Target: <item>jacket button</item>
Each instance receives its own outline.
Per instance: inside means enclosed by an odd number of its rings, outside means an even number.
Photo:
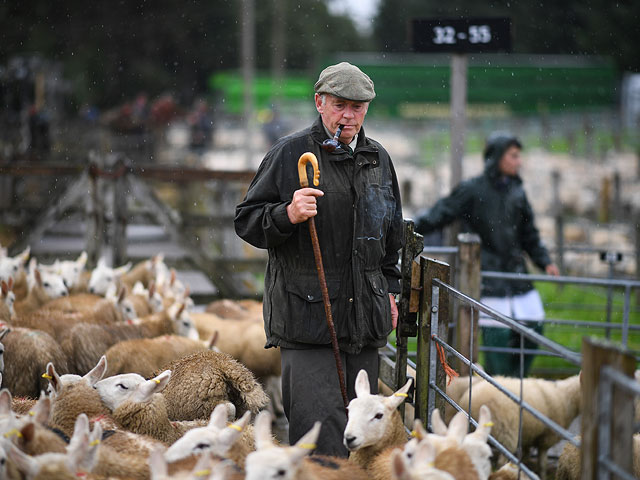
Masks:
[[[313,295],[309,295],[311,294],[307,295],[307,299],[308,301],[312,301],[314,299]]]
[[[353,303],[353,298],[349,298],[349,302],[352,303]]]
[[[377,163],[377,160],[373,160],[372,163],[374,165],[378,164]]]

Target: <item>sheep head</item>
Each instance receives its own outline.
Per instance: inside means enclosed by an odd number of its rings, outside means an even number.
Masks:
[[[28,259],[30,252],[30,248],[28,247],[22,252],[14,257],[0,256],[0,279],[3,280],[8,281],[10,277],[17,278],[20,274],[24,272],[24,266]]]
[[[131,267],[131,263],[127,263],[126,265],[116,268],[111,268],[107,266],[104,258],[100,258],[96,267],[92,272],[89,282],[88,288],[90,293],[104,296],[111,285],[116,285],[120,277],[129,271]]]
[[[99,360],[95,367],[82,377],[75,374],[70,374],[58,375],[53,364],[50,361],[47,365],[47,371],[42,377],[49,379],[49,386],[47,390],[49,394],[53,393],[54,395],[59,393],[64,385],[68,385],[82,381],[86,382],[89,387],[94,387],[97,382],[100,381],[106,372],[107,368],[107,361],[106,356],[103,355]]]
[[[199,454],[203,452],[210,452],[219,456],[225,457],[230,449],[241,436],[250,419],[250,412],[248,411],[236,422],[229,424],[227,422],[229,409],[227,404],[221,404],[216,406],[211,415],[209,423],[206,427],[192,429],[188,431],[165,452],[164,456],[167,462],[174,462],[194,454]]]
[[[46,269],[41,269],[37,264],[37,259],[31,258],[29,265],[29,273],[27,279],[29,291],[36,288],[40,295],[44,295],[44,300],[50,300],[68,295],[68,290],[61,275],[59,275],[57,271],[50,271]]]
[[[425,479],[434,480],[454,480],[453,476],[446,472],[439,470],[434,467],[434,463],[436,456],[436,449],[429,439],[425,438],[416,444],[415,452],[412,459],[407,459],[401,450],[396,450],[392,453],[391,460],[391,467],[392,479],[397,480],[421,480]]]
[[[379,442],[391,428],[392,417],[398,406],[406,399],[412,380],[407,381],[405,385],[388,398],[381,395],[372,395],[367,372],[361,369],[356,379],[355,388],[356,396],[348,405],[349,416],[344,435],[344,445],[351,451],[355,451],[365,447],[373,445]]]
[[[82,273],[86,265],[87,259],[87,253],[83,251],[79,257],[75,260],[56,261],[54,265],[58,272],[62,277],[67,287],[71,289],[79,285]]]
[[[257,416],[255,422],[255,431],[256,451],[251,453],[247,456],[245,465],[246,475],[246,480],[267,480],[271,479],[284,480],[293,480],[302,465],[303,459],[312,452],[315,447],[322,423],[316,422],[310,431],[305,434],[294,446],[286,447],[275,447],[271,433],[271,414],[267,411],[262,411]]]
[[[126,401],[130,401],[136,403],[144,403],[150,401],[154,394],[162,391],[170,380],[171,370],[166,370],[156,377],[148,381],[138,374],[123,374],[107,378],[96,383],[94,388],[96,389],[103,403],[112,411],[116,409]]]

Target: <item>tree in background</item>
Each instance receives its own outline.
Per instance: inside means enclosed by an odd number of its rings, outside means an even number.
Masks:
[[[588,54],[612,56],[621,70],[640,71],[640,3],[636,0],[623,0],[612,2],[605,0],[568,0],[560,2],[552,0],[493,0],[488,3],[465,0],[451,0],[444,2],[417,0],[381,0],[378,13],[375,18],[373,40],[377,50],[392,52],[406,52],[412,50],[409,35],[410,21],[415,18],[474,16],[508,16],[512,18],[514,39],[514,53],[527,53],[570,54],[575,55]]]

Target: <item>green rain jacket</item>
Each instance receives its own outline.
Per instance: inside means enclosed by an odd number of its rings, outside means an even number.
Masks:
[[[498,163],[509,145],[515,141],[515,137],[500,134],[489,139],[485,152],[485,169],[482,175],[460,183],[449,196],[438,201],[429,212],[419,218],[416,225],[416,231],[424,234],[440,228],[458,219],[463,221],[463,231],[479,234],[482,243],[481,258],[482,270],[520,273],[527,273],[524,254],[528,254],[531,259],[539,268],[544,269],[551,261],[547,250],[542,243],[534,221],[534,214],[524,191],[520,177],[506,177],[501,175],[498,168]],[[502,297],[526,293],[534,288],[530,282],[495,279],[482,279],[482,296]]]
[[[266,272],[263,314],[268,347],[275,346],[300,349],[330,344],[330,340],[307,222],[295,225],[290,223],[286,211],[295,190],[300,188],[297,166],[298,158],[309,150],[317,156],[321,174],[319,188],[325,195],[318,198],[318,213],[315,219],[332,308],[332,314],[340,347],[346,353],[357,353],[364,347],[382,347],[392,329],[389,293],[399,293],[400,287],[397,263],[402,242],[402,218],[400,196],[395,172],[389,155],[381,145],[365,136],[364,129],[360,131],[354,153],[349,153],[343,148],[330,153],[322,149],[321,144],[328,137],[319,116],[313,126],[280,140],[265,156],[249,188],[245,198],[236,208],[235,229],[240,238],[257,247],[268,249],[269,259]],[[312,179],[310,163],[307,178]]]

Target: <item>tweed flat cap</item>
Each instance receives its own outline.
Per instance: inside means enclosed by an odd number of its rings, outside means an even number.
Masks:
[[[320,74],[319,78],[314,87],[316,93],[326,93],[349,100],[358,101],[370,101],[375,98],[374,83],[369,77],[357,67],[346,62],[341,63],[327,67]]]

